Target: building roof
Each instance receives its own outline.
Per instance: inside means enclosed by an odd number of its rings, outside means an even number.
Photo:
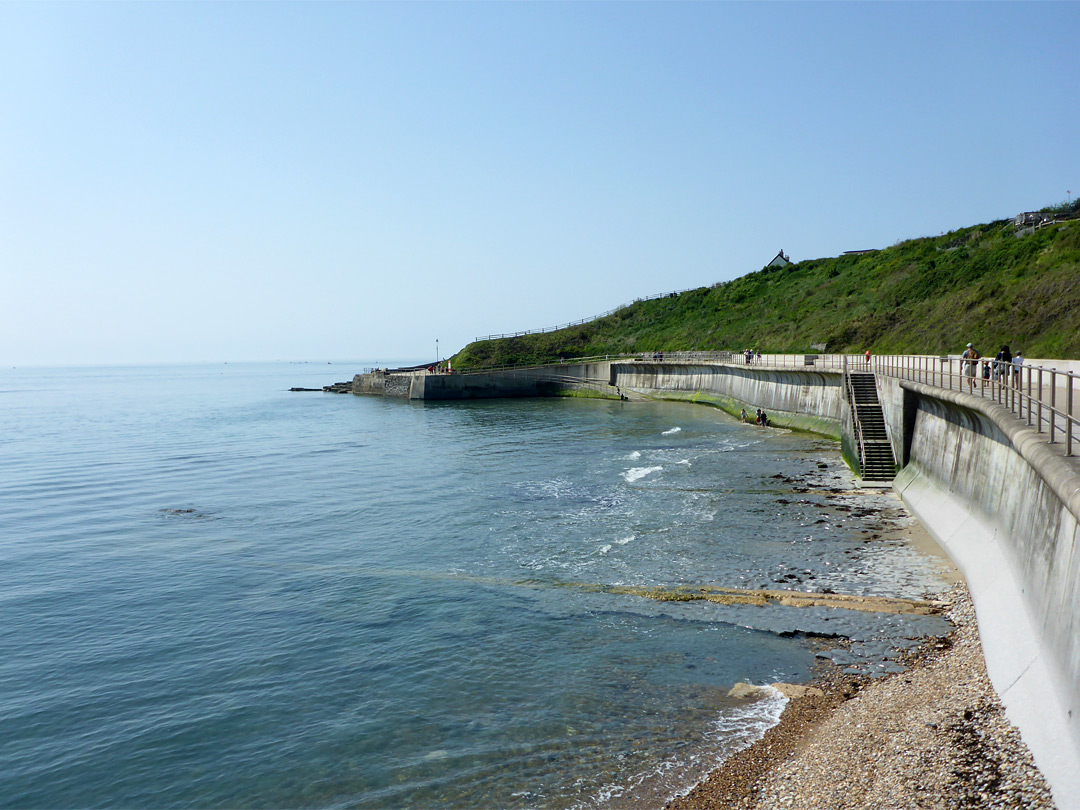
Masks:
[[[765,267],[780,267],[792,264],[790,258],[784,254],[782,248],[778,253]]]

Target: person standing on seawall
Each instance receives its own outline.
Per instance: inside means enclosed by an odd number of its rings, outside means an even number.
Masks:
[[[994,371],[994,379],[997,380],[1007,381],[1012,361],[1012,355],[1008,345],[1004,345],[995,358]]]
[[[979,357],[979,353],[974,349],[973,344],[969,342],[965,350],[962,355],[962,359],[965,364],[964,373],[968,378],[970,387],[973,391],[975,387],[975,379]]]
[[[868,368],[871,362],[871,352],[868,348],[865,352],[865,362]]]
[[[1012,362],[1013,383],[1015,387],[1020,388],[1021,386],[1021,374],[1024,361],[1021,349],[1018,349],[1015,355],[1013,355]]]

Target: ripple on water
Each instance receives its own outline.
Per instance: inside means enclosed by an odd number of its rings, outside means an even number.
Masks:
[[[711,410],[676,404],[543,401],[413,404],[379,399],[290,395],[290,385],[325,383],[325,366],[230,366],[30,372],[1,382],[0,423],[18,426],[3,437],[0,525],[1,660],[0,806],[387,806],[618,807],[679,791],[712,763],[774,721],[777,701],[738,705],[725,695],[732,683],[805,680],[815,660],[809,636],[850,635],[868,662],[894,639],[934,631],[930,620],[853,617],[834,612],[663,602],[589,590],[590,585],[784,587],[911,595],[935,580],[935,569],[901,540],[868,541],[889,503],[821,493],[848,484],[835,447],[801,436],[753,430]]]

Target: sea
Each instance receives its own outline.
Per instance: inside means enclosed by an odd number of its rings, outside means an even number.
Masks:
[[[916,598],[944,587],[942,562],[904,537],[910,523],[892,494],[857,490],[834,442],[781,429],[755,427],[701,405],[568,398],[428,403],[291,390],[349,379],[366,364],[297,363],[0,370],[0,808],[611,808],[659,806],[776,723],[786,699],[769,688],[750,698],[728,697],[735,683],[806,682],[820,665],[884,672],[896,667],[893,650],[942,631],[941,618],[652,599],[647,592],[703,586],[810,590]]]

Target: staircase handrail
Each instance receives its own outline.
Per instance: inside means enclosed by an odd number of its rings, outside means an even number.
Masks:
[[[865,441],[859,416],[857,404],[846,355],[844,355],[842,363],[845,395],[848,401],[852,414],[854,431],[858,449],[860,468],[865,468],[866,462],[866,456]]]

